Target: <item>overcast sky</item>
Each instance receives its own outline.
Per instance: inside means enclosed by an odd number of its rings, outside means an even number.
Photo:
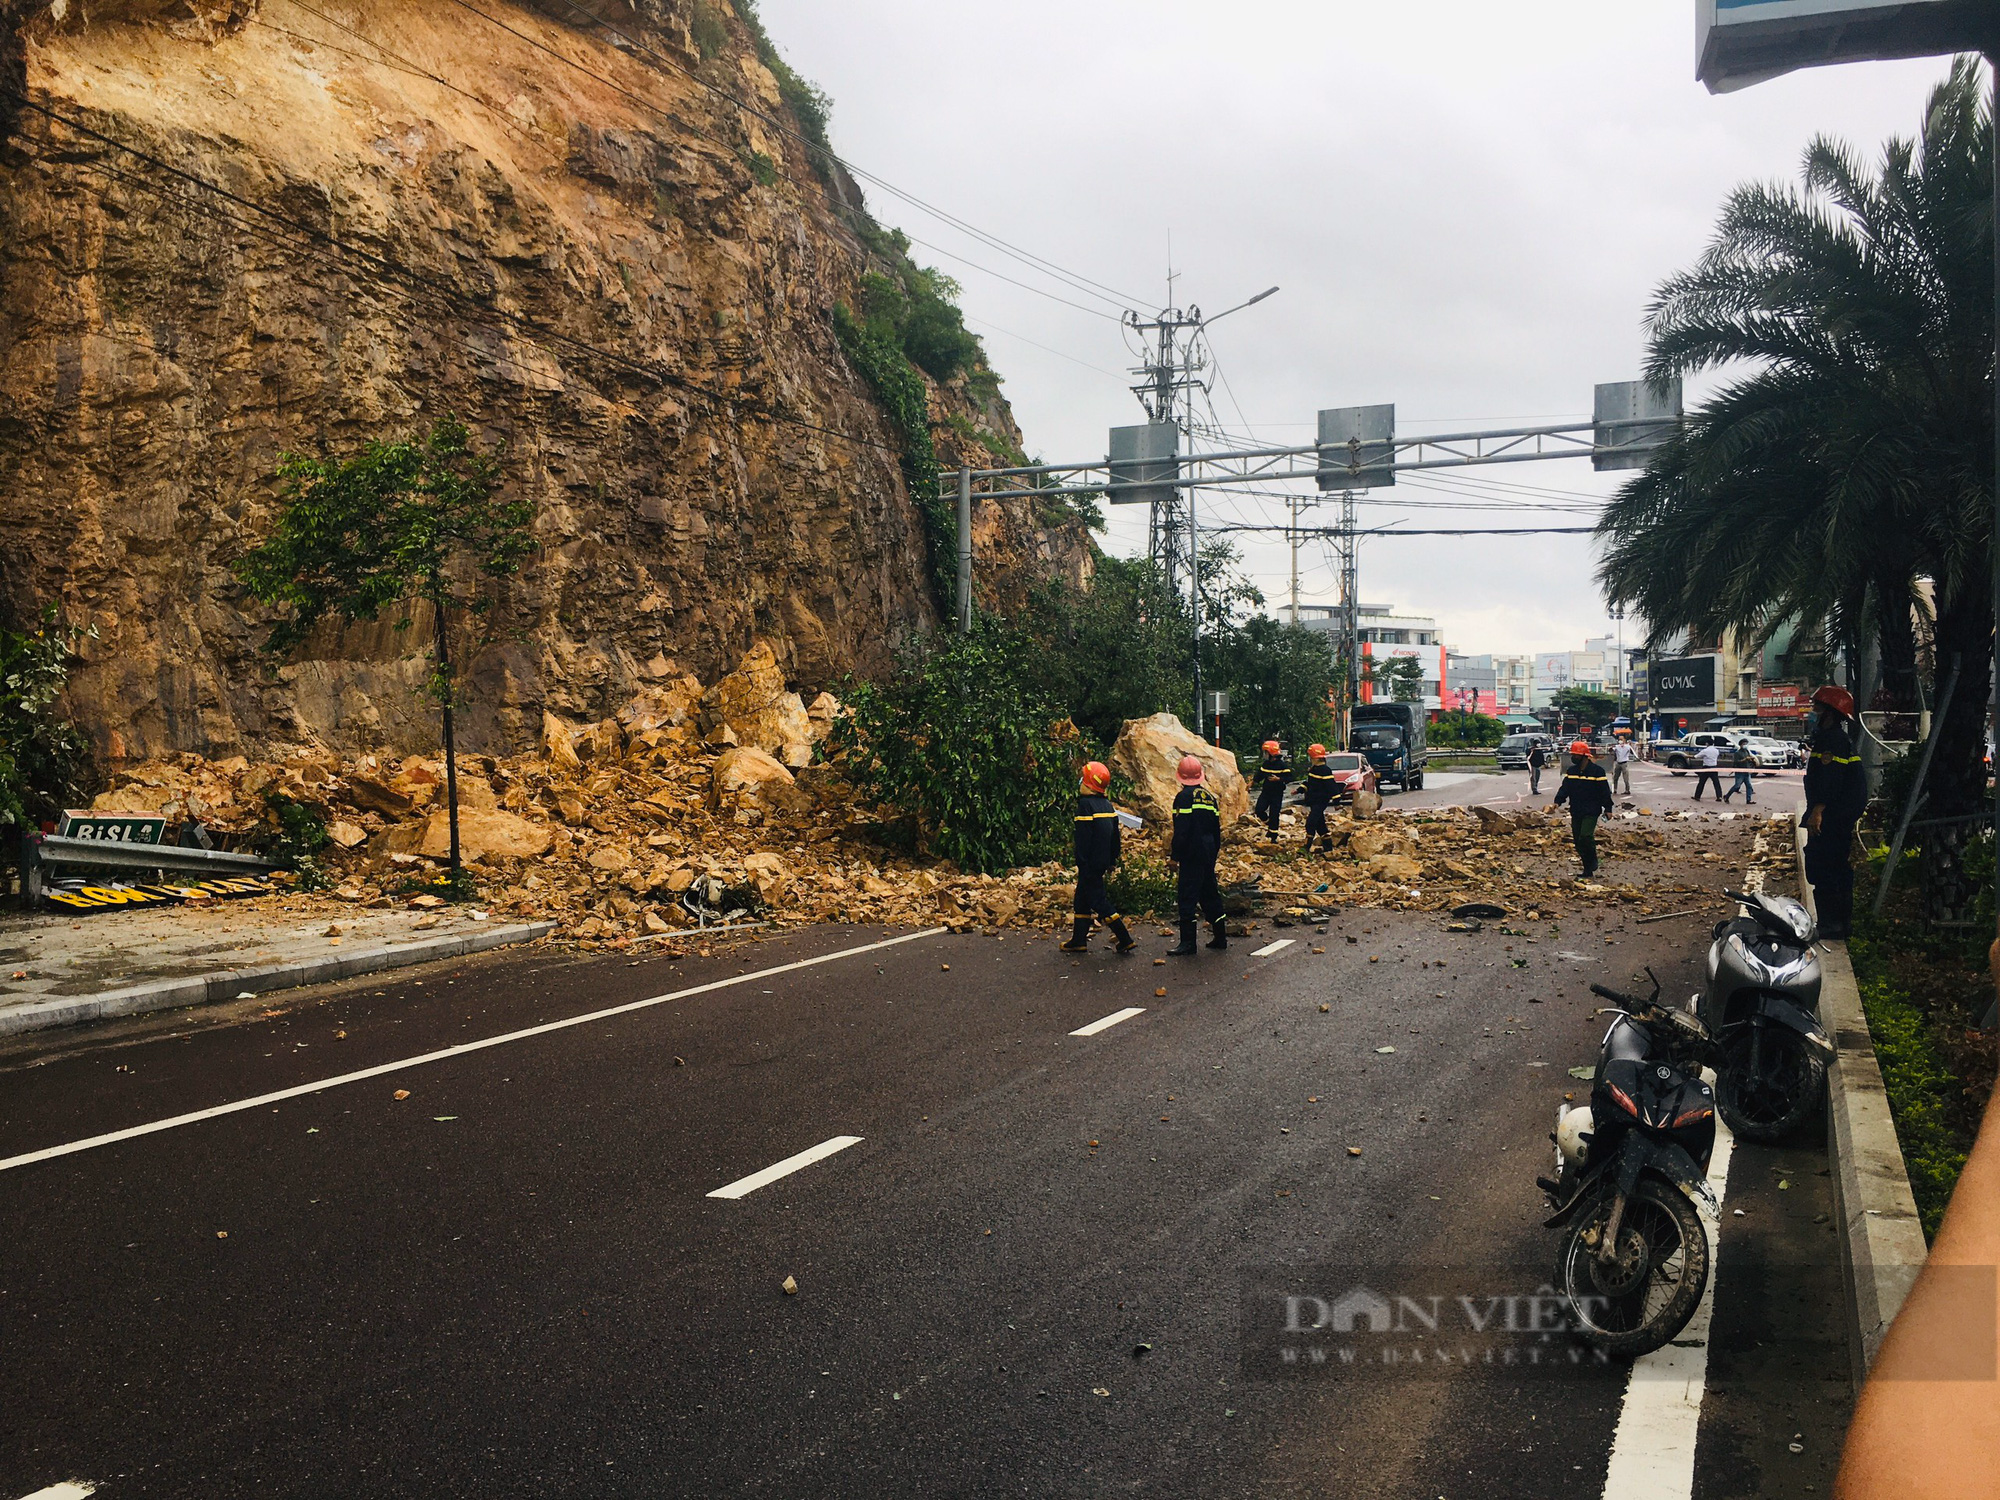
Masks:
[[[1309,442],[1318,408],[1394,401],[1405,434],[1589,415],[1593,384],[1637,376],[1645,305],[1658,281],[1700,253],[1727,190],[1745,179],[1793,178],[1808,138],[1828,132],[1874,149],[1891,134],[1911,135],[1944,59],[1814,70],[1716,98],[1694,81],[1694,0],[1369,0],[1023,0],[976,4],[915,0],[761,0],[761,13],[789,61],[834,97],[833,143],[844,156],[917,198],[1156,311],[1165,301],[1170,242],[1177,300],[1217,312],[1274,283],[1282,293],[1217,325],[1211,339],[1223,374],[1212,396],[1224,424],[1274,442]],[[961,280],[968,320],[985,341],[1033,453],[1053,462],[1102,456],[1108,427],[1140,421],[1115,301],[1098,300],[1024,266],[879,188],[869,189],[875,214],[921,241],[914,253]],[[1361,597],[1440,619],[1450,645],[1464,652],[1562,650],[1609,629],[1586,536],[1380,539],[1362,547]],[[1615,485],[1580,459],[1455,471],[1363,511],[1364,521],[1422,526],[1587,525],[1573,509],[1438,510],[1447,501],[1575,504]],[[1247,549],[1246,562],[1274,608],[1289,598],[1289,551],[1276,541]],[[1333,602],[1337,586],[1325,548],[1313,542],[1301,554],[1302,601]],[[1283,520],[1281,501],[1203,499],[1203,520]],[[1119,554],[1144,550],[1144,511],[1118,510],[1104,544]]]

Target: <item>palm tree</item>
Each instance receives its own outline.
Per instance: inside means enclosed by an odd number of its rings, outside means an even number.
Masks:
[[[1992,647],[1993,373],[1993,159],[1987,97],[1977,59],[1960,57],[1930,95],[1919,140],[1891,139],[1873,170],[1846,145],[1821,137],[1806,150],[1801,186],[1743,185],[1726,201],[1714,239],[1695,267],[1666,281],[1648,310],[1649,380],[1722,369],[1730,378],[1604,512],[1599,577],[1613,603],[1638,609],[1659,635],[1682,627],[1709,636],[1731,627],[1767,636],[1788,620],[1847,646],[1878,638],[1891,679],[1915,685],[1913,618],[1920,578],[1932,583],[1937,660],[1959,659],[1961,683],[1986,682]],[[1978,811],[1983,802],[1984,693],[1955,693],[1931,771],[1929,810],[1940,816]]]

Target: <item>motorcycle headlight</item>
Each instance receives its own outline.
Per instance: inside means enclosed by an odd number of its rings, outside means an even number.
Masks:
[[[1781,917],[1801,944],[1810,945],[1816,937],[1816,926],[1810,913],[1802,903],[1790,897],[1777,897],[1765,896],[1766,907]]]

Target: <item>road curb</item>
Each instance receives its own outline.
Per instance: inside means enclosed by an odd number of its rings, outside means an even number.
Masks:
[[[504,926],[334,954],[304,962],[225,970],[210,974],[125,987],[88,996],[62,997],[17,1007],[0,1014],[0,1038],[57,1027],[235,998],[246,992],[259,993],[319,983],[471,954],[531,941],[553,932],[556,924],[547,922]]]
[[[1837,1056],[1828,1073],[1828,1138],[1847,1303],[1847,1338],[1853,1384],[1858,1391],[1887,1331],[1927,1258],[1927,1247],[1894,1125],[1879,1064],[1844,941],[1821,943],[1823,974],[1820,1014],[1836,1043]],[[1810,909],[1814,906],[1804,871],[1802,839],[1797,819],[1793,826],[1801,896]]]

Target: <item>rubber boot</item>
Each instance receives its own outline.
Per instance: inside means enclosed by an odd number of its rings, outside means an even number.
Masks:
[[[1192,920],[1185,920],[1180,923],[1180,940],[1178,946],[1168,951],[1168,956],[1193,956],[1197,951],[1195,938],[1196,922]]]
[[[1075,953],[1088,952],[1092,919],[1086,916],[1073,917],[1073,929],[1069,940],[1060,945],[1060,951]]]
[[[1107,925],[1115,940],[1115,951],[1119,954],[1127,954],[1133,951],[1137,945],[1122,918],[1115,915],[1108,920]]]
[[[1228,947],[1226,932],[1226,918],[1219,918],[1210,924],[1211,937],[1206,946],[1211,949],[1218,950],[1224,950]]]

